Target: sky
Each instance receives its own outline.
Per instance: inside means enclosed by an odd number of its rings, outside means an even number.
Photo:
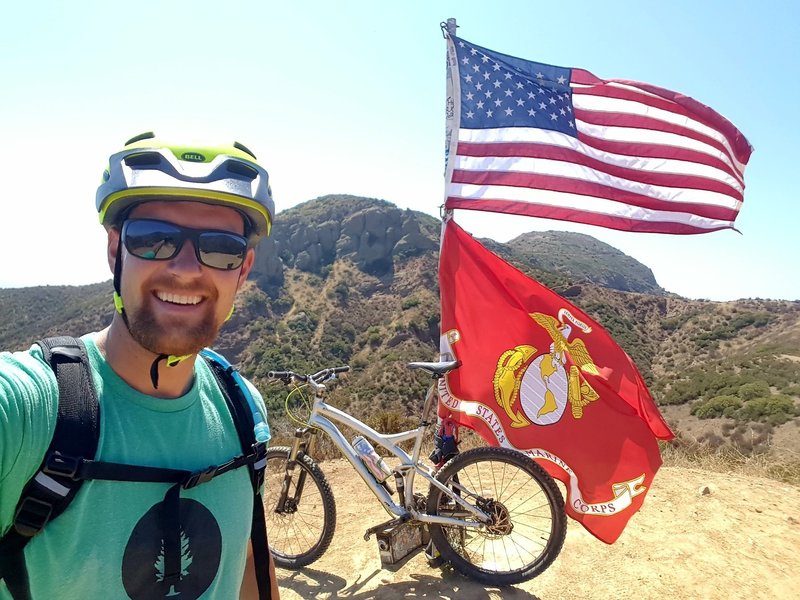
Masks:
[[[103,228],[99,226],[93,198],[107,159],[129,138],[144,131],[206,139],[237,140],[253,150],[269,172],[278,212],[325,194],[350,194],[378,198],[438,217],[444,194],[445,44],[438,23],[456,17],[459,37],[499,52],[554,65],[585,68],[600,77],[638,80],[684,93],[714,108],[737,126],[755,148],[745,176],[745,200],[736,223],[738,229],[688,236],[621,232],[557,221],[457,209],[454,220],[473,235],[505,242],[527,231],[577,231],[606,242],[650,267],[662,288],[688,298],[724,301],[748,298],[800,300],[797,232],[800,202],[792,177],[797,173],[799,73],[800,3],[786,0],[640,2],[470,0],[340,1],[140,1],[136,3],[37,0],[5,4],[0,13],[0,172],[4,185],[0,215],[0,287],[89,284],[110,279]]]

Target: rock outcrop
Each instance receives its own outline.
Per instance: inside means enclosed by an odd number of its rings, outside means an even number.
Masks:
[[[438,222],[430,216],[409,210],[402,210],[386,202],[347,196],[325,196],[287,210],[277,216],[272,237],[259,246],[252,275],[260,283],[269,287],[282,285],[283,269],[288,268],[319,274],[337,259],[349,259],[362,271],[378,277],[391,276],[395,257],[405,258],[426,253],[438,248]]]

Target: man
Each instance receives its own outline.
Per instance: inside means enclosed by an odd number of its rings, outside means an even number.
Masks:
[[[114,278],[116,312],[108,328],[83,336],[99,401],[100,439],[95,457],[97,461],[191,471],[224,464],[243,451],[218,382],[198,352],[211,344],[232,312],[235,294],[246,279],[254,261],[254,246],[269,233],[275,210],[266,172],[243,145],[199,148],[166,144],[148,133],[129,140],[123,150],[112,155],[95,200],[100,219],[108,233],[107,256]],[[87,480],[65,511],[25,545],[24,559],[31,599],[160,598],[179,595],[182,599],[257,597],[250,536],[254,496],[248,469],[238,467],[190,489],[179,489],[173,500],[176,514],[174,573],[167,568],[167,484],[136,481]],[[0,354],[0,536],[12,527],[18,501],[27,481],[36,475],[55,429],[58,395],[56,379],[39,346],[25,352]],[[262,417],[267,414],[256,389],[246,384]],[[271,556],[269,562],[272,598],[279,598]],[[0,582],[0,599],[12,598],[4,583]]]

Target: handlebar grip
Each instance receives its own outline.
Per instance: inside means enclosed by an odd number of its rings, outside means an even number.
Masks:
[[[290,371],[269,371],[266,376],[271,379],[277,379],[287,381],[291,379],[294,374]]]
[[[340,366],[338,367],[330,367],[322,370],[314,374],[309,376],[309,379],[314,381],[318,383],[321,383],[329,379],[334,378],[337,373],[345,372],[350,370],[350,366]]]

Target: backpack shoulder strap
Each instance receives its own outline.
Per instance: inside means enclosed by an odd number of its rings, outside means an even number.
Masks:
[[[243,389],[244,383],[241,378],[234,375],[236,369],[217,353],[204,351],[201,355],[209,365],[217,381],[232,415],[244,454],[256,454],[256,460],[250,466],[251,481],[254,490],[253,517],[251,525],[251,542],[260,600],[268,600],[271,596],[271,583],[269,567],[269,551],[264,510],[260,491],[263,484],[266,464],[266,443],[257,441],[255,433],[255,421],[251,405],[248,401],[249,391]]]
[[[252,485],[256,494],[260,491],[263,481],[266,445],[257,441],[255,435],[255,422],[252,409],[248,400],[249,391],[244,389],[244,382],[241,378],[234,375],[236,369],[217,353],[205,350],[200,354],[209,366],[223,394],[236,428],[242,450],[245,455],[259,454],[259,458],[250,464]]]
[[[77,464],[76,459],[92,459],[96,452],[99,436],[99,407],[85,346],[80,339],[66,336],[43,339],[37,342],[42,349],[44,357],[55,373],[59,390],[57,419],[53,438],[40,466],[33,478],[26,485],[17,504],[13,525],[0,542],[0,578],[4,579],[14,598],[27,598],[27,576],[23,556],[24,546],[50,521],[63,513],[77,493],[83,481],[73,478]]]

